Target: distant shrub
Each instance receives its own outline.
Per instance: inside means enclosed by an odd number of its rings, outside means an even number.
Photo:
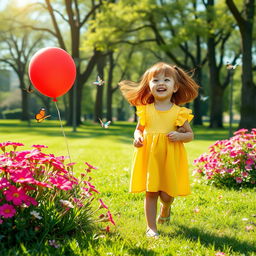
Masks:
[[[247,129],[241,129],[235,132],[233,137],[227,140],[220,140],[209,147],[209,153],[204,153],[198,158],[194,160],[195,170],[194,168],[193,174],[199,179],[203,179],[207,184],[237,188],[244,187],[256,187],[256,129],[254,128],[249,134]]]
[[[22,114],[22,110],[19,108],[15,109],[9,110],[4,110],[2,113],[2,117],[5,119],[20,119]]]
[[[20,143],[10,142],[0,143],[0,148],[3,152],[0,156],[0,239],[2,247],[7,248],[15,244],[26,243],[36,241],[41,243],[47,241],[50,246],[58,246],[60,241],[66,237],[79,234],[93,234],[98,232],[102,229],[107,232],[109,231],[109,226],[103,227],[99,224],[105,222],[115,223],[108,208],[100,198],[97,202],[95,199],[99,193],[92,184],[88,175],[93,169],[97,169],[86,162],[85,171],[78,179],[73,175],[74,163],[64,164],[65,157],[61,156],[57,157],[52,154],[46,154],[42,152],[42,148],[47,148],[43,145],[33,145],[33,150],[16,151],[17,147],[24,145]],[[101,212],[102,208],[106,212]],[[5,148],[12,149],[8,151]]]

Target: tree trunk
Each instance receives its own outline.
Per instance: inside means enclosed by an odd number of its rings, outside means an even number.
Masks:
[[[250,129],[256,127],[255,112],[256,114],[256,87],[253,82],[252,59],[252,29],[247,29],[242,32],[242,41],[243,53],[242,60],[243,64],[242,69],[242,85],[241,106],[240,111],[241,117],[239,125],[239,128],[245,128]]]
[[[213,128],[223,128],[223,99],[224,91],[222,87],[220,86],[211,86],[211,97],[210,116],[210,127]]]
[[[113,92],[112,87],[113,75],[114,65],[113,52],[110,52],[109,57],[109,70],[108,75],[107,92],[107,120],[112,121],[112,96]]]
[[[233,0],[226,0],[226,4],[227,4],[229,8],[237,22],[241,34],[242,46],[242,78],[241,107],[240,111],[241,117],[239,125],[239,128],[245,128],[250,129],[256,127],[255,115],[256,111],[256,86],[253,81],[252,56],[253,25],[255,12],[255,0],[248,0],[244,1],[244,9],[241,13],[238,9]]]
[[[193,122],[194,125],[201,125],[203,124],[202,119],[201,103],[200,98],[200,93],[201,89],[200,87],[198,96],[194,101],[194,110],[195,116]],[[201,72],[201,68],[199,67],[198,67],[195,72],[195,79],[196,81],[200,86],[202,78]]]
[[[104,85],[100,85],[102,86],[97,86],[96,98],[94,112],[94,120],[95,122],[99,121],[98,118],[103,118],[103,93]],[[105,60],[105,56],[101,55],[101,58],[98,59],[97,64],[97,68],[98,74],[100,77],[100,78],[104,80],[104,72]]]
[[[19,81],[20,85],[21,95],[21,105],[22,111],[21,118],[19,118],[23,121],[27,121],[31,119],[29,117],[28,106],[28,95],[27,91],[25,91],[24,74],[25,73],[21,71],[17,71],[16,73],[18,76]]]
[[[210,127],[213,128],[223,128],[223,122],[222,118],[223,110],[223,102],[222,104],[224,90],[221,86],[219,79],[219,69],[217,68],[216,57],[215,34],[210,31],[209,30],[207,43],[208,53],[208,60],[210,83],[210,96],[211,100],[210,109]],[[213,21],[214,4],[214,0],[208,0],[208,2],[206,6],[207,8],[207,21],[211,29],[211,25]]]
[[[22,99],[21,103],[22,111],[21,119],[22,121],[26,121],[30,120],[28,108],[28,93],[24,90],[25,86],[24,88],[24,84],[23,82],[20,83],[23,83],[23,85],[21,85],[21,95]]]
[[[223,128],[223,122],[222,118],[223,112],[223,98],[224,90],[221,86],[221,85],[219,81],[219,71],[216,64],[215,53],[215,46],[214,37],[210,36],[208,40],[208,60],[210,75],[210,89],[211,95],[210,93],[211,98],[210,111],[210,127],[213,128]]]
[[[76,88],[76,102],[77,102],[76,106],[77,112],[76,111],[77,119],[76,117],[77,123],[77,125],[82,123],[81,120],[82,97],[83,85],[85,84],[89,77],[99,57],[99,51],[94,51],[94,55],[91,58],[86,68],[81,74],[80,70],[81,59],[77,58],[77,75],[76,82],[77,84],[73,87]],[[66,125],[71,126],[73,121],[73,105],[74,107],[73,100],[73,95],[74,89],[71,89],[68,94],[70,108],[68,117]]]

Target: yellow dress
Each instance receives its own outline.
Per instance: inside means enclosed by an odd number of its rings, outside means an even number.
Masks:
[[[143,146],[139,148],[135,148],[134,156],[132,164],[130,188],[128,191],[133,193],[147,191],[152,192],[163,191],[172,197],[190,195],[189,175],[187,157],[185,148],[182,142],[170,142],[166,136],[169,132],[177,130],[177,126],[182,126],[186,120],[190,122],[193,119],[192,110],[173,104],[169,110],[161,111],[156,109],[154,103],[146,105],[138,106],[137,111],[141,125],[145,126],[143,134],[144,139]]]

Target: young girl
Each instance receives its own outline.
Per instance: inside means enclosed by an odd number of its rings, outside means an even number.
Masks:
[[[130,192],[146,192],[144,207],[147,224],[146,236],[151,237],[155,237],[159,236],[156,224],[157,202],[159,196],[161,205],[160,214],[157,219],[158,224],[169,222],[170,218],[170,207],[176,196],[184,196],[190,194],[188,166],[186,153],[183,142],[190,142],[193,138],[193,132],[189,124],[193,117],[190,109],[178,106],[191,101],[198,96],[198,85],[181,68],[161,62],[155,64],[145,72],[139,84],[129,81],[122,81],[119,83],[121,91],[130,104],[136,106],[139,119],[134,134],[134,142],[135,150],[131,173]]]

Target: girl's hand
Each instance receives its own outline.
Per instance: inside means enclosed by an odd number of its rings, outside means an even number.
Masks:
[[[177,132],[181,133],[185,133],[186,131],[184,127],[178,127],[177,130]]]
[[[143,140],[144,140],[142,135],[140,134],[136,134],[134,137],[134,142],[133,143],[135,147],[142,147],[143,145]]]
[[[168,137],[169,141],[174,142],[181,141],[182,139],[181,135],[182,133],[175,131],[171,132],[170,133],[166,135]]]

